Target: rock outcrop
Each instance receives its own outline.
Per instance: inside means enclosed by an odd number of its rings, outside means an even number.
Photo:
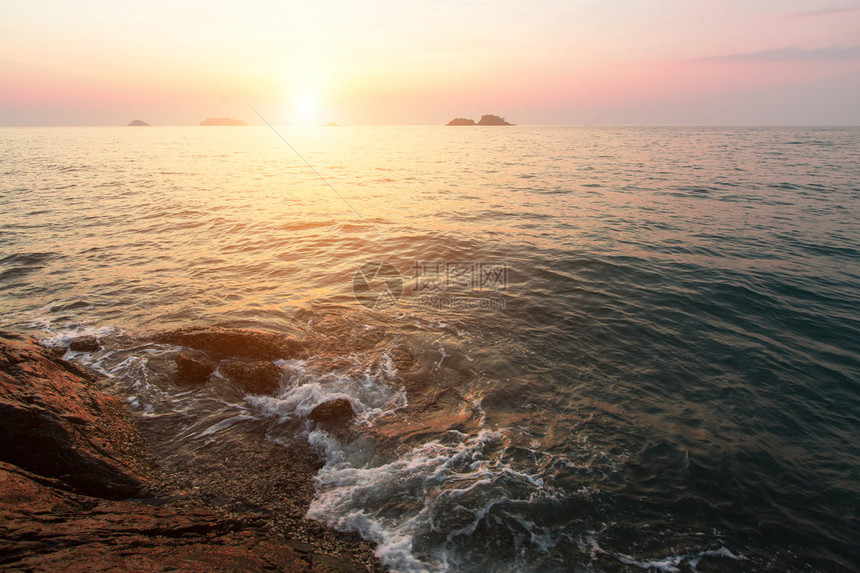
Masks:
[[[308,416],[309,419],[317,423],[340,424],[351,421],[354,415],[354,410],[351,402],[345,398],[338,398],[319,404],[313,409]]]
[[[267,536],[261,523],[223,515],[206,508],[165,505],[161,507],[133,501],[114,501],[74,494],[65,489],[63,483],[28,471],[11,464],[0,462],[0,568],[47,571],[78,570],[82,571],[129,570],[143,571],[170,570],[194,571],[281,570],[307,571],[313,568],[306,555],[300,553],[279,539]],[[341,570],[351,570],[349,563]]]
[[[171,344],[186,347],[174,358],[177,365],[177,382],[181,384],[200,385],[205,384],[216,369],[233,384],[247,393],[260,394],[272,394],[279,388],[282,371],[272,360],[302,357],[306,355],[304,345],[299,341],[272,333],[246,329],[232,329],[216,327],[186,328],[159,333],[152,337],[155,342]]]
[[[69,347],[70,350],[82,352],[94,352],[100,350],[100,345],[98,339],[92,336],[83,336],[75,339],[70,342]]]
[[[257,361],[237,360],[223,363],[220,367],[220,372],[225,375],[228,379],[247,393],[256,394],[272,394],[279,388],[282,370],[271,361]]]
[[[333,534],[320,526],[310,539],[308,529],[313,524],[301,520],[302,509],[281,528],[272,530],[272,518],[284,519],[291,497],[275,499],[283,488],[303,491],[303,501],[311,493],[312,464],[304,461],[297,474],[277,465],[283,476],[259,500],[273,505],[270,514],[259,509],[239,511],[212,507],[186,489],[178,490],[163,480],[142,435],[132,423],[121,401],[105,393],[100,379],[22,336],[0,331],[0,569],[48,571],[70,570],[199,571],[340,571],[381,570],[378,561],[353,562],[318,549],[342,543],[339,554],[343,556],[343,546],[370,553],[359,541],[333,541]],[[247,459],[274,464],[274,450],[236,462],[235,490],[256,483]],[[289,539],[287,525],[297,528],[305,542]],[[209,499],[230,488],[215,481]],[[218,451],[218,458],[226,463],[236,455]],[[194,478],[205,490],[207,473]],[[273,351],[274,346],[263,345],[262,355]],[[262,440],[256,447],[279,447]],[[293,485],[289,481],[294,474],[303,477]],[[223,348],[216,344],[208,346],[215,353]],[[200,332],[195,340],[209,340]]]
[[[210,375],[214,372],[217,367],[217,362],[210,359],[203,353],[192,353],[185,351],[180,351],[174,359],[177,365],[177,383],[185,385],[204,385],[208,380]]]
[[[35,474],[56,480],[72,491],[107,499],[120,499],[143,495],[150,467],[146,460],[146,447],[138,432],[127,419],[123,404],[115,398],[104,395],[95,376],[53,355],[24,337],[2,333],[0,337],[0,461],[12,464]]]
[[[217,327],[190,327],[159,333],[151,338],[156,342],[188,347],[200,350],[214,360],[234,358],[250,360],[273,360],[305,357],[306,353],[302,343],[294,339],[271,333],[247,329],[232,329]]]

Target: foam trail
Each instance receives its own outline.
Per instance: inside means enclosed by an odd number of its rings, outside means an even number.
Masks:
[[[540,478],[514,469],[504,461],[508,437],[501,432],[485,429],[473,436],[451,431],[442,438],[424,443],[385,463],[359,467],[351,462],[349,448],[324,431],[316,430],[309,434],[310,443],[327,454],[327,462],[316,478],[318,492],[309,509],[308,516],[337,529],[357,532],[378,545],[377,556],[392,572],[447,571],[459,560],[456,548],[462,540],[474,534],[477,528],[488,521],[491,513],[511,521],[503,510],[521,501],[548,495]],[[547,548],[556,542],[550,539],[540,539]],[[529,532],[532,537],[542,535]]]
[[[377,417],[407,405],[404,390],[393,384],[398,372],[389,357],[384,354],[379,360],[365,367],[364,372],[358,375],[333,372],[319,374],[304,360],[279,360],[275,362],[285,371],[289,380],[281,391],[272,396],[250,395],[246,397],[247,402],[262,416],[271,417],[284,421],[306,418],[316,406],[328,401],[340,398],[349,400],[356,414],[356,423],[367,426]]]

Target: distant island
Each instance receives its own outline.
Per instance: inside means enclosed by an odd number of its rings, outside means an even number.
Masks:
[[[246,126],[247,124],[243,121],[230,118],[225,117],[221,118],[207,118],[199,124],[202,126]]]
[[[128,124],[128,126],[149,126],[151,125],[144,121],[143,120],[135,119]]]
[[[452,120],[445,125],[450,126],[506,126],[515,125],[508,122],[502,117],[490,114],[486,114],[481,117],[480,121],[476,122],[471,119],[459,117]]]
[[[471,119],[458,117],[458,118],[453,119],[445,125],[452,126],[472,126],[477,125],[475,121]]]

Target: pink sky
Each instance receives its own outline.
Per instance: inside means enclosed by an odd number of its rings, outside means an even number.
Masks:
[[[602,124],[860,124],[860,2],[769,0],[736,1],[620,0],[615,2],[542,0],[531,2],[422,2],[411,0],[353,3],[332,1],[310,4],[269,1],[116,3],[100,0],[69,2],[30,0],[0,7],[0,125],[122,125],[137,117],[158,125],[196,124],[205,117],[230,115],[254,123],[256,107],[274,123],[441,124],[455,116],[478,117],[484,113],[497,113],[518,124],[565,124],[590,122],[603,110]]]

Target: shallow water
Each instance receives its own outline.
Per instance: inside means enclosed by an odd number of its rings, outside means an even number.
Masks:
[[[279,443],[308,438],[327,459],[309,515],[338,528],[355,530],[379,544],[379,556],[392,570],[688,570],[853,569],[858,567],[860,351],[860,130],[853,128],[633,128],[529,127],[456,129],[437,127],[282,128],[281,133],[324,178],[324,182],[268,128],[33,128],[0,130],[0,327],[30,332],[57,344],[85,331],[101,335],[103,351],[68,356],[108,374],[138,414],[181,425],[190,461],[198,444],[257,432]],[[199,390],[177,389],[168,376],[176,348],[144,342],[144,332],[201,323],[266,329],[314,340],[316,350],[309,359],[283,361],[282,391],[273,396],[247,396],[216,380]],[[349,397],[358,411],[357,432],[337,436],[313,425],[306,417],[314,405],[335,396]]]

